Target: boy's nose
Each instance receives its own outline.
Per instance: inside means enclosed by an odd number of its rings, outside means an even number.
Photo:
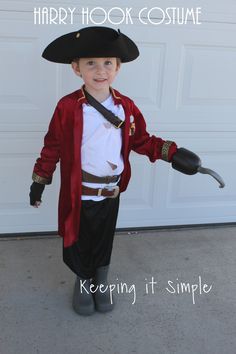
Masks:
[[[96,71],[100,73],[100,72],[104,72],[104,68],[102,64],[98,64],[96,67]]]

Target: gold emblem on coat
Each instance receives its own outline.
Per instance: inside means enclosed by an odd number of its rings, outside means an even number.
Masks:
[[[130,119],[130,125],[129,132],[129,136],[133,136],[135,132],[135,127],[134,118],[131,114]]]

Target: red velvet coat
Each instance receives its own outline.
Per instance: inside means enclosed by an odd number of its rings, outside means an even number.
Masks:
[[[56,107],[47,132],[44,139],[44,146],[41,152],[40,158],[37,159],[33,172],[33,180],[45,184],[50,184],[57,162],[60,160],[61,183],[58,210],[58,234],[64,238],[64,247],[69,247],[78,239],[80,220],[81,194],[82,179],[81,172],[81,145],[83,130],[83,117],[82,104],[87,102],[82,88],[60,99]],[[162,157],[162,148],[165,141],[155,136],[151,136],[147,133],[145,121],[142,114],[132,100],[115,90],[111,89],[115,104],[122,104],[125,112],[125,123],[122,128],[122,151],[124,162],[124,169],[119,184],[121,192],[125,191],[128,185],[131,174],[131,169],[129,159],[130,150],[148,156],[150,161],[153,162]],[[169,162],[172,156],[176,151],[176,143],[169,144],[167,151]],[[134,116],[134,123],[131,123],[130,116]]]

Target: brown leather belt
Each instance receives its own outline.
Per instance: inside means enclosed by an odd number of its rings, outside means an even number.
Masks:
[[[102,177],[96,176],[87,172],[82,170],[82,180],[83,182],[96,183],[106,183],[104,184],[114,183],[118,181],[120,176],[119,175],[111,176],[106,176]]]
[[[118,196],[119,192],[119,186],[113,186],[101,188],[95,189],[97,188],[92,188],[82,185],[82,195],[98,196],[102,196],[110,198],[115,198]]]

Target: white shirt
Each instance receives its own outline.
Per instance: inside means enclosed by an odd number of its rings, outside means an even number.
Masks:
[[[97,176],[107,176],[120,175],[124,168],[123,158],[121,153],[122,141],[122,133],[121,129],[117,129],[110,123],[93,107],[87,104],[83,104],[83,131],[81,152],[82,164],[82,169],[87,172]],[[115,105],[111,94],[102,104],[122,120],[125,120],[125,114],[122,105]],[[104,188],[107,184],[82,182],[83,185],[93,188]],[[98,201],[106,198],[102,196],[88,196],[82,195],[82,200],[93,200]],[[110,183],[109,186],[115,186],[118,182],[114,183]]]

